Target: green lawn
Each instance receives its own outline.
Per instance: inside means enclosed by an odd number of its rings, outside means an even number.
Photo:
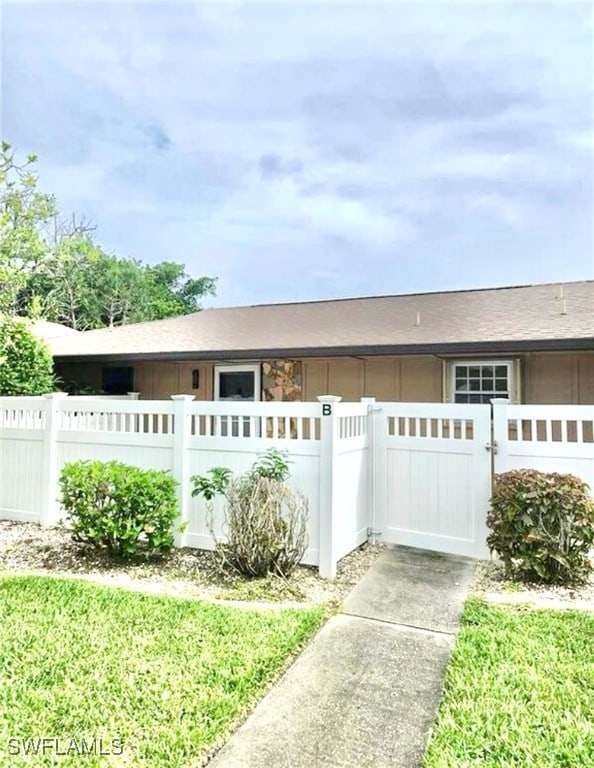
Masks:
[[[307,640],[323,620],[323,609],[249,611],[180,599],[154,596],[72,580],[44,577],[4,577],[0,579],[0,766],[75,766],[117,765],[173,768],[197,763],[193,759],[224,735],[232,722],[254,703],[291,653]],[[58,739],[46,744],[46,755],[23,757],[23,739]],[[114,757],[75,754],[92,749],[91,739],[96,738],[94,751],[119,752],[122,748],[111,739],[123,741],[123,755]],[[56,758],[55,748],[71,754]]]
[[[462,625],[448,670],[443,701],[425,760],[425,768],[465,768],[469,767],[526,768],[587,768],[594,765],[594,614],[569,610],[557,611],[532,609],[526,606],[493,606],[474,598],[467,602]]]

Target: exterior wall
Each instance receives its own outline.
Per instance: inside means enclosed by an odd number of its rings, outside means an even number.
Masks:
[[[432,356],[403,356],[405,357],[333,358],[325,360],[304,360],[304,395],[306,400],[312,400],[322,394],[333,394],[341,396],[345,401],[357,401],[363,396],[372,396],[382,401],[415,401],[438,402],[442,401],[442,364],[440,359]]]
[[[594,352],[576,354],[556,353],[526,355],[523,364],[523,403],[539,404],[594,404]]]
[[[262,362],[262,399],[275,399],[313,401],[318,395],[333,394],[341,396],[344,401],[357,401],[363,396],[373,396],[384,402],[440,402],[447,398],[447,375],[444,379],[444,367],[450,361],[431,356],[306,359],[302,360],[267,360]],[[594,352],[578,353],[533,353],[520,356],[500,354],[499,359],[517,359],[519,363],[520,402],[530,404],[594,404]],[[167,399],[173,394],[192,394],[198,400],[213,400],[214,362],[183,361],[179,362],[139,362],[134,365],[134,389],[139,392],[141,399]],[[101,389],[103,363],[70,363],[57,366],[58,372],[64,382],[74,380]],[[199,370],[199,388],[192,389],[192,370]],[[479,354],[471,359],[483,359]]]
[[[143,362],[135,364],[134,369],[135,389],[139,392],[141,399],[167,399],[173,394],[183,394],[194,395],[196,400],[213,400],[213,364],[199,361],[182,361],[180,362]],[[198,370],[199,386],[196,390],[192,386],[193,370]]]

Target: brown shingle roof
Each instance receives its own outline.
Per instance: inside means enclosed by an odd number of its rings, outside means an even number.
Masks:
[[[60,324],[43,320],[37,320],[32,323],[32,330],[35,335],[48,343],[52,339],[68,336],[78,335],[79,331]]]
[[[534,348],[550,340],[579,340],[578,346],[594,346],[594,280],[571,283],[460,291],[209,309],[182,317],[86,332],[49,341],[54,356],[84,358],[96,356],[215,357],[238,355],[298,351],[302,355],[341,353],[356,354],[441,349],[451,345],[453,352],[465,345],[488,347],[500,343],[513,348],[522,343],[532,344]]]

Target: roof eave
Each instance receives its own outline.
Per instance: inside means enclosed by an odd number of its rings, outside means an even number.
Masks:
[[[382,345],[355,345],[322,347],[243,349],[239,350],[180,351],[137,353],[75,354],[71,355],[57,354],[53,358],[58,362],[113,362],[203,360],[237,360],[281,358],[304,358],[360,356],[441,355],[445,356],[473,354],[503,354],[545,351],[567,351],[594,350],[594,337],[567,339],[509,340],[498,340],[483,342],[468,342]]]

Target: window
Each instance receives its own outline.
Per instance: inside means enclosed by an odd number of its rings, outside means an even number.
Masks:
[[[260,401],[261,376],[259,365],[215,366],[214,377],[214,392],[215,400],[244,401]],[[250,417],[230,416],[220,416],[220,434],[224,437],[229,436],[240,437],[259,436],[259,427],[250,433]]]
[[[452,364],[452,400],[456,403],[489,403],[492,398],[507,398],[513,401],[513,363],[509,361],[463,361]]]
[[[251,365],[247,366],[215,366],[215,400],[228,400],[249,401],[260,400],[260,369],[259,365]]]
[[[102,369],[102,388],[105,393],[109,395],[121,395],[134,391],[134,371],[133,367],[111,367]]]

